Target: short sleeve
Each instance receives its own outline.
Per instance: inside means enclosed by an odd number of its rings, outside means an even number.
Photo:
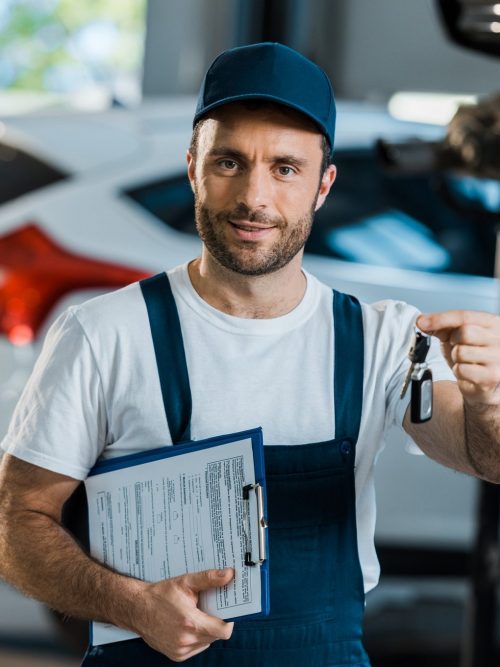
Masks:
[[[106,412],[99,372],[88,340],[72,307],[60,316],[49,329],[40,355],[15,409],[6,435],[0,446],[6,452],[35,465],[78,479],[84,479],[102,451],[106,436]]]
[[[420,311],[413,306],[399,302],[397,310],[399,322],[395,322],[393,344],[393,357],[392,372],[387,381],[386,394],[386,429],[393,425],[403,430],[403,420],[410,401],[411,391],[407,392],[404,399],[400,398],[401,389],[410,365],[408,353],[414,330],[414,325]],[[455,378],[441,352],[439,340],[432,336],[431,345],[427,358],[427,362],[432,372],[434,382],[444,380],[455,381]],[[407,449],[413,453],[420,453],[421,451],[411,438],[405,433],[407,440]]]

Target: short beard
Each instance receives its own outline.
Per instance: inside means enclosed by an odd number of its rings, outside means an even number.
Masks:
[[[289,223],[281,218],[271,218],[259,212],[253,212],[243,204],[238,205],[234,210],[216,212],[204,206],[195,192],[195,213],[196,227],[200,237],[211,256],[223,267],[239,274],[250,276],[260,276],[275,272],[287,265],[303,248],[311,232],[318,195],[317,194],[308,213],[294,222],[289,230]],[[234,222],[240,220],[263,223],[276,227],[282,234],[272,247],[265,249],[258,248],[256,243],[249,241],[240,241],[239,250],[232,251],[226,242],[223,229],[230,219]]]

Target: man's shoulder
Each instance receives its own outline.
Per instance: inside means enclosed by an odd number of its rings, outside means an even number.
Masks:
[[[405,322],[413,320],[420,312],[416,307],[401,300],[389,299],[382,299],[371,302],[364,300],[362,296],[354,291],[346,291],[338,289],[334,286],[329,285],[316,277],[313,274],[307,273],[308,279],[315,284],[315,287],[321,295],[322,299],[330,301],[335,292],[356,298],[360,303],[365,324],[370,326],[376,323],[388,326],[400,326]]]
[[[136,337],[143,340],[144,331],[149,331],[149,322],[146,305],[141,288],[140,283],[136,281],[123,287],[92,298],[77,305],[71,306],[69,311],[77,321],[87,337],[91,339],[98,339],[112,338],[129,339]],[[172,286],[181,290],[183,265],[166,271]],[[159,273],[155,275],[163,275]]]
[[[401,340],[410,341],[415,322],[420,312],[416,307],[403,301],[390,299],[386,299],[370,303],[361,302],[365,338],[381,348],[390,347]]]
[[[377,321],[387,326],[394,326],[399,327],[406,322],[413,321],[417,317],[420,312],[418,308],[404,301],[391,299],[384,299],[369,303],[360,301],[364,319],[368,321]]]
[[[135,282],[122,288],[97,296],[77,305],[71,306],[69,310],[87,335],[103,334],[114,331],[126,331],[130,329],[131,323],[147,315],[139,283]]]

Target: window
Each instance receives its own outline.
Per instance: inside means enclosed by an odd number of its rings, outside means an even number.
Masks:
[[[146,0],[135,0],[131,2],[119,2],[115,0],[100,0],[96,2],[75,2],[71,0],[1,0],[0,5],[0,84],[3,112],[16,113],[45,106],[50,103],[68,103],[72,106],[95,109],[107,107],[113,98],[125,103],[136,102],[140,97],[140,84],[145,31],[145,16]]]
[[[157,218],[166,225],[178,231],[196,234],[196,227],[194,221],[194,197],[187,176],[179,175],[152,182],[139,187],[127,190],[123,193]]]
[[[59,169],[39,159],[16,147],[0,142],[0,205],[10,201],[25,194],[55,183],[68,177],[68,175]]]

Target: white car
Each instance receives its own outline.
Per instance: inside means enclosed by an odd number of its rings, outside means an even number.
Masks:
[[[12,410],[32,367],[49,324],[67,306],[145,274],[159,272],[198,255],[200,246],[194,230],[191,192],[185,174],[185,153],[188,145],[195,101],[190,97],[150,102],[135,110],[113,109],[100,113],[39,113],[4,119],[0,126],[0,436],[4,435]],[[342,101],[339,105],[335,160],[340,172],[329,201],[319,215],[305,255],[305,267],[328,284],[368,301],[390,298],[407,301],[426,311],[461,308],[497,311],[497,283],[486,275],[493,270],[487,229],[477,231],[433,190],[433,177],[426,175],[385,175],[376,162],[373,146],[377,138],[398,142],[414,136],[433,142],[443,137],[443,127],[397,122],[382,108]],[[476,482],[419,456],[408,455],[394,431],[377,465],[378,508],[377,541],[381,547],[427,547],[465,551],[473,538]],[[91,261],[124,267],[124,276],[112,277],[113,269]],[[487,274],[480,276],[449,272],[460,270]]]

